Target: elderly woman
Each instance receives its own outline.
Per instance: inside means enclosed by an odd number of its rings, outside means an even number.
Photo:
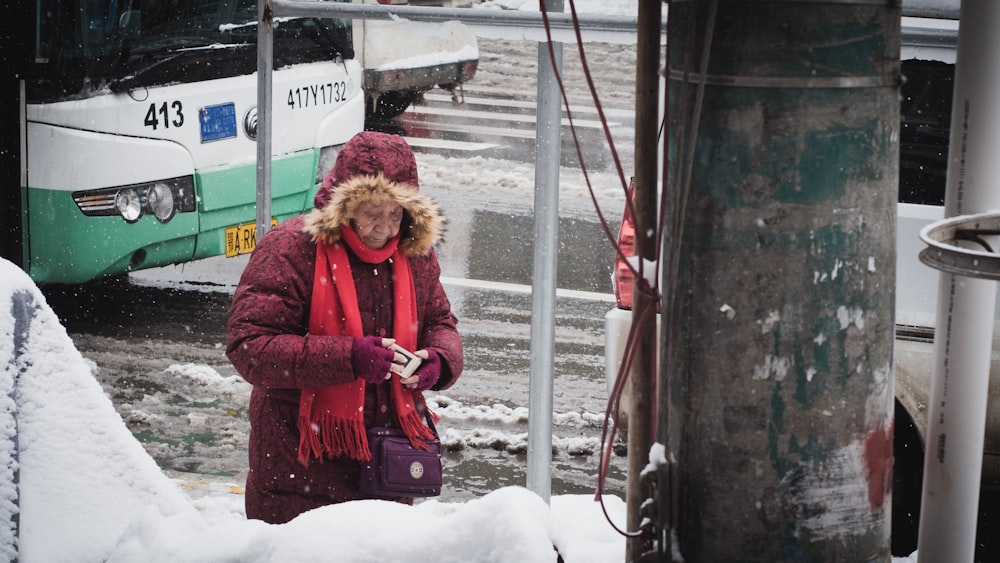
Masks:
[[[369,456],[365,430],[374,426],[399,426],[414,443],[433,437],[425,424],[422,391],[444,389],[455,383],[463,368],[463,353],[456,320],[439,279],[441,270],[432,247],[441,237],[443,221],[438,205],[418,191],[416,162],[412,150],[401,137],[364,131],[347,142],[316,195],[314,211],[278,225],[262,238],[247,265],[233,299],[228,325],[227,355],[239,373],[253,386],[249,409],[251,428],[245,504],[247,517],[281,524],[312,508],[365,497],[359,490],[359,464]],[[423,358],[420,366],[409,378],[398,377],[407,358],[389,348],[395,343]],[[390,499],[412,504],[413,498],[397,497]]]

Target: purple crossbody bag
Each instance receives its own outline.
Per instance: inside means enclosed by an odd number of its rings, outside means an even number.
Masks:
[[[441,444],[435,427],[428,413],[427,422],[434,436],[433,440],[424,442],[429,446],[428,450],[414,448],[402,429],[389,427],[375,427],[367,430],[368,443],[372,456],[370,461],[361,463],[360,492],[368,496],[381,497],[429,497],[441,495],[443,475],[441,456]]]

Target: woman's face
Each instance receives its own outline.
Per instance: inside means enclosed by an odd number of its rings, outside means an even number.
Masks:
[[[360,205],[353,220],[353,228],[363,243],[370,248],[377,249],[384,247],[390,239],[396,236],[399,232],[403,215],[403,211],[400,205],[391,202],[379,205],[368,203],[364,203]]]

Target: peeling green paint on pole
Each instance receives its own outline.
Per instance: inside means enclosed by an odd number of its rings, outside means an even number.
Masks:
[[[676,458],[673,498],[659,498],[662,506],[673,506],[677,547],[687,561],[890,561],[890,500],[892,455],[895,228],[898,174],[900,12],[886,3],[674,1],[670,8],[668,199],[669,223],[664,243],[664,325],[659,436]]]

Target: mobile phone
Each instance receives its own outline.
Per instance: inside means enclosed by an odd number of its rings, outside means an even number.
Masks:
[[[416,369],[418,368],[422,361],[420,357],[400,346],[394,343],[391,347],[392,350],[403,355],[407,361],[399,375],[401,379],[412,376]]]

